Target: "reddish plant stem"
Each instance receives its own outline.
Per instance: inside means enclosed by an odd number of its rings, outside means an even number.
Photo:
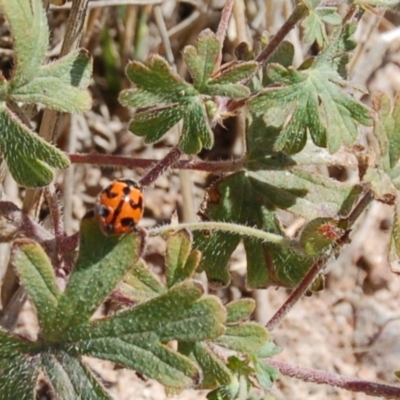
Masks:
[[[326,257],[321,256],[313,265],[296,288],[294,290],[285,302],[278,310],[266,325],[266,327],[270,332],[279,325],[283,319],[293,307],[303,296],[326,263]],[[356,205],[348,217],[343,219],[346,222],[347,230],[343,236],[336,243],[340,245],[342,239],[346,237],[350,231],[347,229],[351,228],[354,223],[371,202],[373,199],[373,194],[371,190],[368,190]]]
[[[235,0],[227,0],[221,14],[221,17],[219,25],[217,31],[216,36],[221,45],[221,51],[222,49],[223,43],[225,38],[229,22],[230,17],[232,12],[234,1]],[[218,65],[219,67],[219,62]]]
[[[282,375],[283,375],[295,378],[308,382],[313,382],[319,384],[326,384],[330,386],[340,388],[354,392],[364,393],[370,396],[394,399],[400,399],[400,387],[366,381],[361,379],[346,377],[340,375],[318,370],[288,364],[284,362],[271,359],[268,359],[267,362],[278,369]]]
[[[112,155],[94,154],[69,154],[69,157],[72,163],[77,164],[89,164],[116,167],[139,168],[154,168],[160,160],[148,159],[137,159],[128,157]],[[212,162],[189,160],[177,160],[174,164],[169,166],[169,167],[177,169],[183,169],[198,170],[217,173],[226,172],[231,172],[236,171],[242,168],[242,160],[232,161],[226,161]]]
[[[146,175],[140,179],[139,184],[143,187],[149,186],[152,183],[160,176],[168,170],[179,158],[182,154],[182,151],[177,147],[175,147],[161,160],[149,171],[148,171]]]
[[[282,306],[278,310],[266,325],[266,327],[270,332],[275,328],[281,323],[283,319],[300,299],[301,299],[325,264],[326,260],[324,258],[320,258],[315,262],[299,284],[294,290]]]
[[[263,65],[267,60],[283,40],[286,36],[295,26],[308,12],[308,8],[304,5],[301,2],[294,10],[286,21],[272,39],[262,52],[257,56],[256,61]]]

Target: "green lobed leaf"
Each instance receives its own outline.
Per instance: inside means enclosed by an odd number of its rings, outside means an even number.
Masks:
[[[199,271],[205,271],[210,284],[214,287],[220,286],[224,287],[228,285],[230,281],[230,275],[228,267],[228,263],[231,255],[241,241],[240,236],[222,232],[214,232],[204,235],[204,233],[200,231],[193,232],[194,242],[194,246],[200,250],[202,254],[202,258],[199,267]]]
[[[238,396],[242,394],[242,390],[243,383],[241,377],[239,377],[235,373],[229,385],[221,386],[212,391],[207,394],[207,400],[237,400]],[[247,390],[244,391],[247,398]]]
[[[70,328],[68,335],[71,341],[82,340],[94,340],[110,337],[110,341],[117,336],[133,343],[137,340],[143,340],[151,333],[154,340],[163,341],[175,340],[192,341],[211,339],[217,337],[224,332],[225,311],[219,300],[212,296],[202,296],[202,290],[191,281],[186,281],[175,286],[165,293],[126,311],[120,313],[113,318],[98,320],[93,323],[85,323]]]
[[[149,271],[142,259],[140,259],[133,267],[124,278],[123,284],[119,286],[119,290],[130,299],[139,303],[150,299],[166,291],[166,288],[162,285],[154,274]]]
[[[16,181],[21,185],[28,187],[37,187],[49,185],[54,177],[54,172],[50,167],[65,169],[69,164],[69,158],[56,148],[32,132],[15,117],[5,105],[5,103],[0,103],[0,147],[11,173]]]
[[[248,61],[246,62],[234,63],[234,64],[224,69],[215,77],[208,83],[212,85],[219,84],[236,83],[246,79],[250,79],[256,72],[258,68],[258,63],[254,61]]]
[[[79,252],[74,269],[66,289],[59,301],[59,305],[54,322],[53,338],[66,329],[87,322],[95,311],[122,279],[129,270],[138,260],[142,246],[142,237],[133,232],[120,236],[104,236],[100,229],[97,220],[93,217],[83,219],[81,223]]]
[[[83,50],[78,50],[51,63],[41,66],[31,80],[23,85],[21,85],[17,82],[11,85],[11,98],[17,101],[28,103],[41,103],[45,105],[49,108],[67,112],[81,112],[88,111],[91,107],[91,97],[88,91],[84,90],[89,84],[92,70],[92,64],[90,56]]]
[[[207,347],[205,343],[199,343],[179,342],[179,352],[192,358],[199,367],[202,373],[202,379],[200,384],[196,389],[213,389],[222,385],[229,385],[233,379],[233,377],[230,371],[220,359]]]
[[[170,129],[174,126],[182,119],[184,111],[177,105],[171,105],[169,106],[159,107],[136,113],[130,122],[129,129],[130,131],[139,136],[144,136],[146,143],[152,143],[157,141]]]
[[[271,339],[260,349],[256,355],[256,357],[261,358],[269,358],[282,352],[282,348],[276,346],[272,339]]]
[[[56,311],[61,293],[56,283],[54,270],[48,257],[41,246],[35,242],[27,239],[19,239],[13,243],[12,254],[12,258],[13,264],[22,285],[27,292],[35,307],[41,331],[46,334],[51,326],[51,322]]]
[[[306,18],[304,18],[302,22],[302,26],[304,29],[305,39],[307,43],[312,44],[315,40],[319,46],[323,46],[324,44],[328,43],[328,37],[326,32],[325,23],[328,23],[332,25],[338,25],[342,22],[341,17],[337,12],[337,7],[318,7],[310,11]]]
[[[380,164],[387,173],[397,165],[400,157],[400,141],[398,133],[400,126],[400,96],[397,96],[392,107],[390,99],[385,93],[377,93],[372,97],[374,109],[378,112],[378,117],[374,122],[374,134],[378,140],[381,152],[379,159]]]
[[[0,0],[0,8],[9,22],[13,38],[16,57],[12,80],[18,86],[22,85],[32,80],[35,76],[39,68],[44,61],[46,56],[46,52],[49,42],[49,31],[45,12],[41,0]]]
[[[229,349],[249,354],[256,354],[265,344],[270,338],[269,332],[262,326],[254,322],[249,322],[236,325],[228,326],[224,335],[219,337],[214,341],[218,344]]]
[[[201,32],[198,37],[195,46],[186,46],[183,52],[183,56],[194,82],[195,88],[200,90],[204,88],[207,84],[216,67],[218,67],[217,63],[221,50],[221,45],[215,34],[211,30],[207,29]]]
[[[337,30],[332,42],[319,57],[297,70],[276,64],[269,64],[267,71],[268,76],[275,86],[268,88],[249,102],[250,108],[253,113],[264,115],[264,121],[267,126],[272,125],[276,126],[279,121],[280,135],[275,139],[274,150],[291,154],[299,152],[305,147],[308,133],[316,145],[320,147],[327,146],[332,153],[337,151],[343,145],[351,145],[357,137],[357,123],[369,126],[372,122],[369,109],[343,91],[343,86],[349,86],[347,82],[342,78],[345,59],[341,54],[352,46],[349,36],[353,32],[349,29],[343,31]]]
[[[209,85],[204,88],[204,93],[213,96],[220,96],[229,97],[234,99],[238,99],[250,96],[250,89],[243,85],[238,83],[229,83],[223,84],[215,83],[215,84],[211,82]]]
[[[196,154],[203,148],[209,149],[212,147],[214,140],[213,133],[207,119],[207,113],[204,104],[199,100],[193,100],[185,105],[183,119],[184,117],[184,122],[181,136],[179,141],[179,145],[183,152],[187,154]]]
[[[131,82],[137,86],[138,90],[136,96],[134,90],[122,91],[120,98],[123,105],[134,107],[147,107],[155,105],[160,102],[173,103],[182,101],[185,97],[194,95],[197,93],[190,84],[186,83],[180,76],[174,73],[165,59],[157,55],[153,55],[149,59],[146,64],[135,61],[130,63],[127,67],[126,73]],[[151,101],[150,105],[147,100]]]
[[[276,218],[277,209],[283,209],[295,215],[302,216],[308,220],[320,217],[334,217],[339,214],[347,215],[362,191],[361,187],[355,187],[338,182],[319,175],[294,169],[288,170],[267,170],[240,172],[232,174],[213,185],[208,191],[207,218],[216,221],[230,222],[253,227],[281,235],[284,234]],[[247,258],[247,286],[260,288],[272,285],[292,286],[297,284],[314,262],[314,257],[305,256],[277,245],[261,242],[251,238],[243,237]],[[228,260],[231,254],[241,240],[240,236],[228,233],[215,232],[210,235],[198,232],[194,234],[195,245],[202,253],[200,269],[205,270],[211,282],[223,285],[229,284]]]
[[[235,323],[240,322],[250,317],[250,315],[254,312],[256,305],[254,300],[249,298],[243,298],[238,300],[230,302],[226,305],[227,315],[227,324]]]
[[[253,363],[256,374],[257,380],[261,386],[265,389],[270,389],[275,381],[281,376],[278,370],[270,365],[266,362],[257,358],[253,358]]]
[[[35,387],[39,372],[38,366],[34,359],[24,356],[26,355],[19,354],[7,359],[0,359],[0,391],[2,400],[3,399],[34,400],[36,397],[35,392]]]
[[[202,297],[202,290],[192,282],[186,281],[173,287],[168,292],[139,305],[130,310],[124,311],[111,318],[106,318],[70,328],[68,334],[68,339],[71,343],[71,350],[76,354],[88,355],[116,362],[128,368],[132,368],[145,375],[158,380],[166,386],[180,388],[199,383],[198,369],[185,357],[173,351],[160,343],[172,340],[195,341],[212,339],[221,335],[224,331],[225,311],[218,298],[210,296]]]
[[[77,358],[70,356],[67,352],[59,351],[52,354],[46,353],[42,355],[42,365],[44,370],[57,397],[64,400],[75,400],[79,398],[81,400],[107,400],[112,399],[105,390],[89,371]]]
[[[15,358],[19,354],[28,353],[32,348],[32,344],[28,341],[14,335],[0,328],[0,360],[5,361]]]
[[[79,353],[114,362],[127,368],[133,369],[138,372],[150,378],[155,379],[164,385],[171,388],[182,389],[196,385],[200,380],[199,372],[195,364],[186,357],[168,348],[167,346],[156,343],[155,335],[149,334],[145,337],[138,337],[133,341],[128,341],[124,338],[113,337],[109,338],[105,337],[101,339],[81,341],[74,347],[73,351]]]
[[[192,250],[192,238],[190,233],[186,230],[181,230],[167,238],[166,263],[166,273],[167,287],[171,287],[191,277],[194,273],[201,259],[201,253],[196,250]]]

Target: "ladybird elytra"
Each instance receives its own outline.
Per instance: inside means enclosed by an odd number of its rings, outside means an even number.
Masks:
[[[107,235],[120,235],[131,231],[135,229],[143,214],[144,204],[144,200],[142,191],[138,183],[131,179],[118,179],[113,181],[105,188],[101,191],[97,197],[94,209],[95,214],[102,230]]]

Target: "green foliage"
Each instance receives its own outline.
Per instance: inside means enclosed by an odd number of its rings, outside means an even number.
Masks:
[[[250,107],[252,112],[262,116],[267,127],[272,127],[280,129],[274,144],[274,150],[291,154],[299,152],[304,148],[309,133],[315,145],[322,147],[328,147],[331,152],[339,151],[340,146],[352,144],[357,136],[357,122],[369,126],[372,122],[369,110],[362,104],[343,92],[343,86],[349,86],[348,82],[341,78],[343,53],[353,49],[353,43],[348,39],[353,32],[352,26],[348,26],[337,28],[329,44],[319,56],[311,60],[307,60],[297,71],[292,67],[286,68],[278,64],[269,64],[267,70],[268,77],[275,85],[264,90],[250,101]]]
[[[142,247],[142,236],[135,233],[108,237],[103,235],[94,217],[87,217],[82,221],[79,254],[65,292],[58,289],[53,268],[43,249],[36,243],[28,239],[14,241],[12,259],[21,282],[36,310],[40,329],[39,338],[35,343],[0,330],[0,365],[5,366],[0,377],[0,385],[5,393],[12,393],[22,378],[24,383],[18,389],[19,398],[32,398],[37,377],[41,370],[45,372],[55,393],[63,398],[104,399],[110,398],[107,392],[80,360],[83,355],[113,361],[126,368],[130,368],[159,381],[173,390],[179,390],[192,385],[212,389],[222,385],[229,385],[232,379],[231,372],[209,347],[210,341],[245,355],[249,353],[256,354],[270,339],[267,331],[257,324],[244,321],[254,309],[254,301],[242,300],[229,305],[226,310],[215,296],[205,296],[201,287],[192,280],[200,255],[197,250],[192,250],[191,237],[187,231],[180,231],[168,237],[166,258],[167,286],[162,286],[139,258]],[[123,278],[125,287],[131,288],[134,294],[147,288],[147,296],[139,296],[142,301],[111,316],[93,319],[92,314],[120,285]],[[170,340],[178,340],[179,352],[173,350],[166,345]]]
[[[400,223],[398,211],[399,210],[400,170],[399,160],[400,158],[400,142],[398,133],[400,125],[400,99],[398,95],[392,106],[389,96],[379,93],[374,96],[373,100],[374,108],[377,112],[379,117],[376,120],[374,132],[379,146],[380,152],[377,166],[369,167],[364,178],[370,184],[376,198],[388,204],[395,204],[396,210],[394,217],[392,231],[392,241],[391,252],[396,258],[400,256]]]
[[[304,29],[306,43],[312,44],[315,40],[318,45],[322,46],[328,43],[328,38],[325,27],[325,23],[333,25],[339,25],[341,22],[341,16],[336,11],[336,7],[318,7],[319,1],[307,0],[303,0],[303,3],[309,8],[309,13],[307,17],[302,21],[302,25]]]
[[[65,399],[110,399],[108,392],[81,360],[83,355],[111,361],[161,382],[172,393],[189,387],[211,390],[207,398],[230,400],[248,397],[253,384],[268,390],[279,375],[267,360],[279,352],[266,328],[249,319],[255,308],[253,299],[239,299],[224,306],[216,296],[204,294],[203,288],[194,278],[196,271],[205,271],[211,283],[224,286],[230,283],[229,259],[239,243],[243,243],[247,259],[247,287],[262,288],[272,286],[295,287],[318,261],[325,260],[347,235],[350,228],[347,219],[367,184],[376,199],[398,207],[400,141],[398,137],[400,122],[400,99],[392,106],[387,96],[374,96],[374,133],[380,152],[374,163],[358,158],[362,184],[342,183],[316,173],[313,167],[316,146],[326,148],[332,153],[355,143],[359,125],[371,126],[373,112],[342,89],[354,89],[347,80],[346,69],[350,52],[355,45],[351,38],[355,27],[342,20],[335,7],[319,7],[320,0],[303,0],[299,5],[306,42],[318,44],[322,50],[318,56],[308,59],[297,70],[293,66],[294,47],[282,41],[265,62],[253,61],[253,49],[238,51],[244,60],[221,65],[222,45],[217,35],[207,29],[200,33],[194,45],[185,47],[183,56],[190,78],[185,81],[160,55],[153,55],[144,63],[133,60],[125,71],[134,88],[120,92],[121,104],[137,109],[130,123],[130,130],[148,143],[159,141],[167,131],[180,124],[179,148],[188,155],[213,147],[213,127],[247,104],[244,132],[247,151],[233,173],[224,175],[208,189],[203,214],[207,220],[234,223],[238,230],[225,232],[214,229],[193,234],[186,230],[166,231],[165,281],[153,274],[141,257],[145,236],[141,230],[120,236],[104,236],[95,218],[90,215],[81,222],[79,251],[64,292],[58,287],[53,266],[43,247],[29,239],[17,239],[12,246],[12,261],[17,275],[36,311],[40,332],[35,342],[0,329],[0,396],[33,400],[38,377],[44,374],[56,396]],[[16,57],[12,78],[0,82],[0,148],[11,172],[18,183],[25,186],[45,186],[54,179],[53,168],[66,168],[70,161],[62,152],[36,135],[11,110],[10,105],[40,103],[48,108],[64,112],[82,112],[89,109],[91,101],[87,90],[91,73],[91,60],[84,50],[80,50],[45,65],[49,31],[41,0],[0,1],[0,8],[11,26]],[[302,217],[307,223],[299,234],[279,245],[241,234],[241,227],[252,227],[285,239],[282,217]],[[400,256],[400,218],[396,213],[392,233],[392,253]],[[93,316],[106,301],[118,309],[100,318]],[[107,71],[114,70],[111,54],[106,54]],[[325,24],[336,26],[329,38]],[[111,39],[105,31],[105,44],[110,51]],[[360,1],[365,9],[378,2]],[[118,84],[109,73],[108,81]]]
[[[358,198],[362,188],[337,182],[313,173],[303,171],[298,167],[285,168],[281,163],[282,170],[277,169],[278,161],[269,159],[266,151],[265,159],[249,160],[252,167],[273,162],[276,170],[265,170],[241,172],[230,175],[213,185],[208,191],[207,217],[212,220],[230,222],[251,226],[270,232],[282,235],[283,231],[277,219],[276,212],[280,209],[305,218],[308,220],[323,216],[328,217],[335,215],[348,213]],[[195,232],[195,245],[203,252],[200,268],[206,271],[210,280],[216,284],[227,285],[229,281],[228,261],[233,251],[242,239],[247,256],[247,286],[260,288],[276,285],[292,287],[298,283],[313,263],[315,252],[304,255],[274,244],[258,242],[250,237],[241,237],[237,234],[216,232],[211,235]],[[267,150],[268,144],[262,145],[258,142],[257,148]],[[319,255],[326,246],[321,244],[316,251]],[[267,142],[271,136],[265,136]],[[324,204],[319,201],[324,198]]]
[[[145,65],[136,61],[129,64],[127,68],[127,75],[131,82],[135,84],[136,88],[123,91],[120,96],[121,103],[127,106],[138,108],[130,124],[130,130],[137,135],[145,137],[145,141],[149,143],[157,141],[170,129],[182,120],[183,126],[179,141],[179,147],[187,154],[197,154],[203,147],[209,149],[213,146],[212,122],[222,117],[224,112],[223,106],[214,97],[224,97],[224,104],[229,99],[238,99],[249,96],[250,92],[248,88],[240,82],[252,76],[256,71],[257,63],[250,61],[227,66],[219,67],[218,63],[221,51],[221,45],[214,34],[209,30],[204,30],[199,36],[195,46],[186,46],[183,56],[193,80],[193,84],[188,83],[173,71],[164,59],[156,55],[151,56]],[[209,108],[208,102],[212,102],[216,106]],[[214,109],[213,115],[209,115],[209,109]]]
[[[59,168],[66,168],[69,164],[69,158],[56,148],[39,137],[25,125],[9,110],[3,101],[0,105],[0,147],[11,173],[16,181],[23,186],[30,186],[34,187],[46,185],[52,181],[54,177],[54,173],[50,167]]]
[[[7,102],[21,102],[29,104],[41,103],[52,109],[68,112],[80,112],[87,111],[91,105],[91,97],[85,89],[88,85],[91,73],[91,61],[89,55],[83,50],[72,53],[50,64],[44,64],[49,41],[49,29],[41,0],[20,0],[12,1],[0,0],[0,8],[9,22],[14,40],[15,58],[15,66],[11,79],[7,82],[3,77],[0,89],[0,148],[11,172],[16,181],[23,186],[34,187],[46,186],[55,178],[52,168],[66,168],[69,164],[69,159],[55,147],[42,140],[26,125],[17,118],[8,107]]]

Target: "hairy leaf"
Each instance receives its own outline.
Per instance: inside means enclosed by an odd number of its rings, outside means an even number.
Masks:
[[[84,354],[117,362],[127,367],[132,368],[171,387],[185,387],[199,379],[197,370],[189,360],[169,349],[160,343],[176,339],[186,341],[194,341],[211,339],[220,335],[224,330],[223,323],[225,319],[225,314],[221,304],[216,297],[201,297],[202,291],[191,282],[185,282],[175,286],[168,292],[141,304],[130,310],[122,312],[112,318],[95,321],[70,328],[68,335],[70,341],[74,343],[71,350],[79,354]]]
[[[24,125],[6,108],[5,103],[0,103],[0,147],[3,153],[8,166],[14,178],[19,184],[29,187],[37,187],[49,185],[54,177],[54,171],[49,167],[60,168],[66,168],[69,164],[69,159],[55,147],[42,139],[31,131]]]
[[[143,260],[139,260],[128,273],[124,278],[124,284],[119,286],[119,290],[130,299],[137,302],[142,302],[150,299],[166,291],[166,289],[159,281],[149,270],[146,266]]]
[[[13,81],[20,86],[32,80],[45,59],[45,55],[49,41],[49,30],[43,5],[41,0],[0,0],[0,8],[4,13],[10,25],[14,41],[14,45],[16,57],[15,64],[15,68],[13,72]]]
[[[213,185],[208,191],[209,199],[206,216],[212,220],[238,223],[282,235],[282,230],[276,218],[276,210],[281,209],[310,220],[321,216],[334,217],[338,214],[348,214],[361,192],[361,187],[354,187],[318,175],[292,168],[291,170],[267,170],[240,172],[232,174]],[[297,284],[313,263],[313,257],[307,257],[277,245],[261,242],[244,236],[243,240],[247,256],[247,284],[252,287],[265,287],[272,285],[292,286]],[[194,235],[196,247],[203,253],[200,268],[206,271],[211,282],[225,285],[229,283],[228,261],[231,254],[241,240],[237,234],[217,232],[208,235],[198,232]]]
[[[255,354],[263,347],[270,337],[268,331],[262,326],[256,323],[250,322],[246,323],[243,323],[239,325],[228,326],[224,335],[217,338],[215,342],[225,347],[238,351],[251,354]]]
[[[89,85],[92,68],[91,60],[88,54],[82,50],[78,50],[54,62],[41,66],[36,72],[36,76],[22,86],[19,81],[11,83],[11,98],[17,101],[28,103],[41,103],[45,105],[49,108],[67,112],[81,112],[88,111],[91,106],[91,97],[88,91],[84,90]]]
[[[35,307],[41,329],[45,335],[52,326],[51,322],[57,309],[58,303],[61,293],[56,284],[54,271],[49,259],[40,245],[28,239],[20,239],[14,242],[12,252],[12,258],[14,266],[22,284],[27,292]]]
[[[66,400],[74,400],[78,398],[82,400],[109,400],[110,397],[105,390],[89,371],[79,360],[65,352],[61,351],[52,354],[44,354],[42,358],[42,363],[44,370],[57,397]]]
[[[254,300],[249,298],[244,298],[231,302],[226,305],[227,313],[227,322],[228,324],[241,322],[243,320],[249,318],[252,313],[254,312],[256,305]]]
[[[201,256],[199,251],[195,250],[192,251],[192,239],[190,234],[187,230],[182,230],[169,237],[167,241],[166,262],[166,270],[167,286],[171,287],[191,277],[194,273],[199,263]]]
[[[199,367],[202,372],[202,379],[201,383],[198,387],[198,389],[213,389],[221,385],[229,385],[233,378],[231,373],[221,360],[209,349],[205,343],[199,343],[179,342],[179,351],[183,354],[192,358]]]
[[[79,252],[75,267],[66,289],[59,301],[59,305],[55,319],[54,335],[72,326],[87,322],[93,313],[123,278],[129,270],[138,260],[140,254],[142,238],[134,233],[130,233],[122,236],[105,237],[101,231],[95,218],[84,218],[81,223]]]
[[[328,147],[331,152],[337,152],[342,145],[348,145],[353,143],[357,135],[357,123],[370,126],[372,122],[369,110],[362,104],[343,92],[343,86],[348,86],[347,82],[341,77],[341,70],[343,57],[338,52],[351,48],[350,44],[342,46],[343,42],[350,43],[348,36],[352,33],[349,29],[342,32],[338,29],[333,41],[320,56],[307,65],[297,70],[276,64],[269,64],[267,73],[271,81],[275,83],[275,87],[270,87],[250,101],[250,107],[253,112],[264,114],[264,121],[267,126],[274,126],[281,130],[274,143],[274,150],[291,154],[299,152],[305,147],[308,133],[316,145],[322,147]]]

